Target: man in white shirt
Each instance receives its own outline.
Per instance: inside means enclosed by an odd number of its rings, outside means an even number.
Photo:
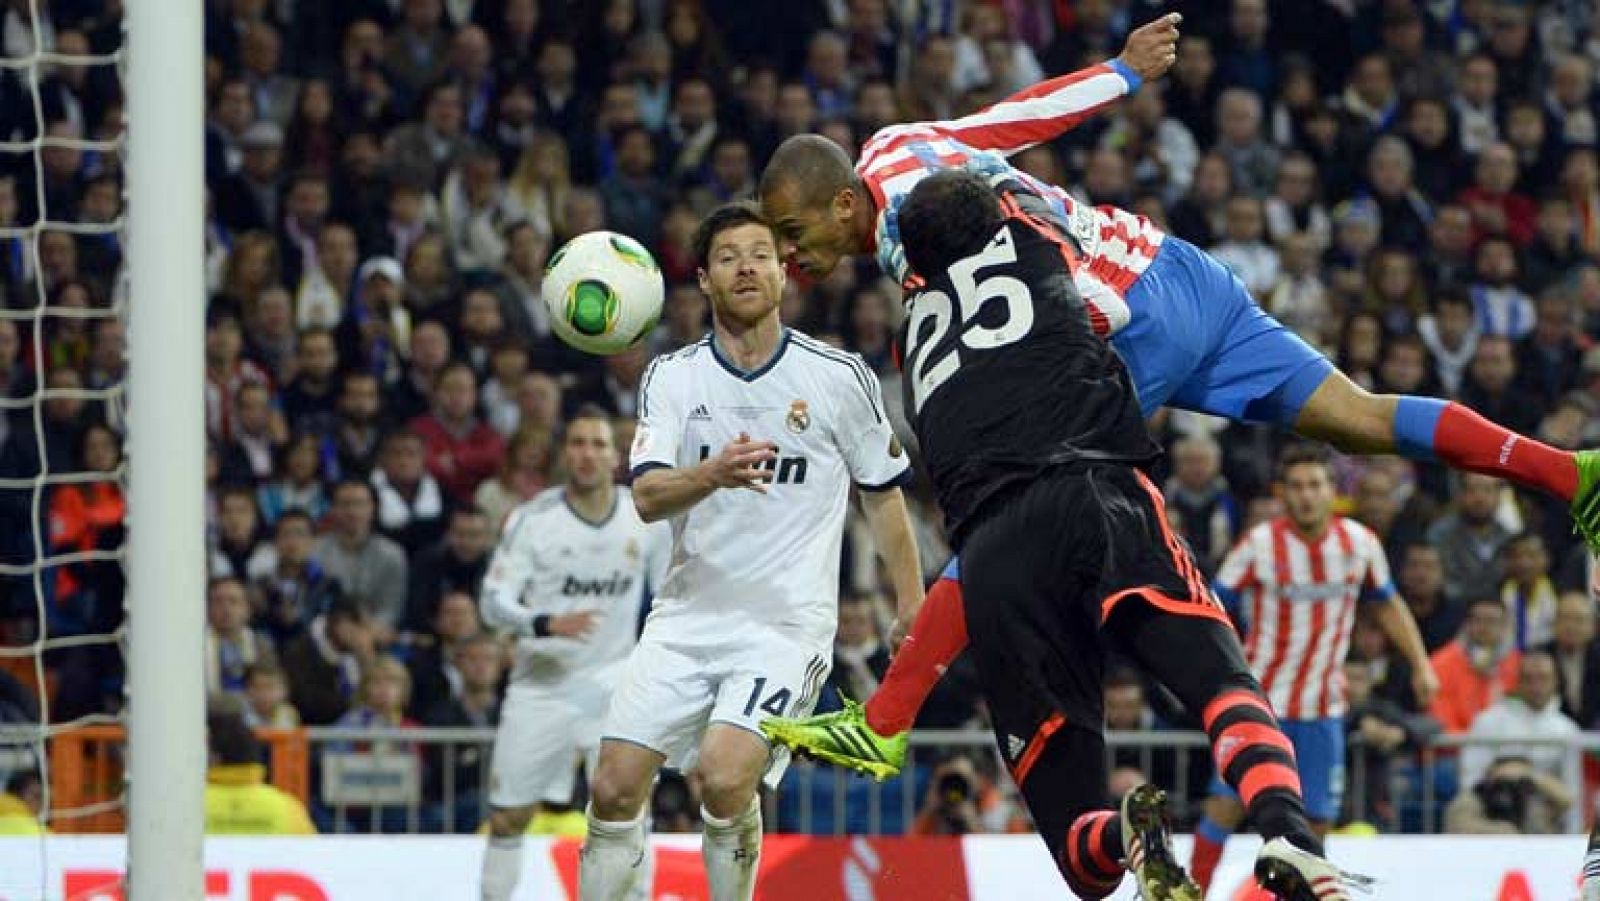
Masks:
[[[912,476],[908,458],[891,433],[876,378],[862,361],[783,326],[777,314],[785,278],[773,230],[752,205],[731,204],[712,211],[695,234],[700,287],[712,301],[713,334],[651,364],[640,387],[638,428],[632,450],[635,504],[643,520],[670,520],[674,537],[672,566],[612,701],[591,790],[588,837],[579,870],[582,901],[614,901],[625,896],[639,875],[644,853],[644,809],[654,775],[664,764],[685,768],[697,758],[702,787],[703,851],[712,901],[748,901],[753,895],[763,833],[757,785],[777,783],[788,755],[774,752],[758,729],[762,718],[808,715],[827,675],[837,621],[840,550],[850,483],[859,484],[867,517],[897,593],[900,630],[914,617],[923,593],[917,554],[900,486]]]
[[[482,868],[482,901],[510,901],[522,867],[522,836],[537,809],[571,805],[577,762],[586,756],[592,774],[602,718],[621,667],[635,644],[639,611],[647,588],[660,589],[672,538],[665,525],[646,525],[636,513],[629,490],[612,484],[617,457],[610,420],[602,410],[587,405],[569,421],[562,441],[563,469],[569,474],[566,485],[543,491],[509,515],[480,594],[484,621],[517,636],[517,653],[494,749],[490,787],[490,837]]]

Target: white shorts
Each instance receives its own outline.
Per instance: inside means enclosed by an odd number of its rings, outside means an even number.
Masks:
[[[754,635],[745,629],[713,641],[702,637],[679,641],[679,622],[649,622],[613,694],[602,737],[639,745],[665,755],[666,765],[686,772],[694,767],[700,741],[709,723],[722,723],[744,729],[765,740],[758,728],[761,721],[770,716],[800,717],[811,715],[831,666],[831,652],[768,629]],[[775,788],[789,761],[787,749],[773,748],[763,782]]]
[[[585,761],[592,773],[598,749],[600,730],[609,694],[601,685],[584,682],[556,688],[511,684],[506,693],[492,754],[489,803],[492,808],[518,808],[540,803],[563,805],[572,804],[578,764]]]

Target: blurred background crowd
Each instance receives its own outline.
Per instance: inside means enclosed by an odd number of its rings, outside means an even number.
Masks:
[[[1036,81],[1116,56],[1129,29],[1172,9],[1186,15],[1178,60],[1169,76],[1059,139],[1019,154],[1016,165],[1091,202],[1131,208],[1225,261],[1264,306],[1369,388],[1453,397],[1504,424],[1566,449],[1600,442],[1600,5],[1590,0],[1243,0],[1163,3],[1117,0],[209,0],[206,27],[208,597],[205,681],[215,700],[255,725],[486,726],[495,722],[507,647],[480,623],[474,592],[507,511],[561,478],[557,442],[565,414],[593,402],[614,415],[619,447],[629,446],[640,374],[652,355],[698,339],[709,323],[687,243],[699,216],[718,203],[750,195],[766,158],[785,136],[815,130],[854,150],[885,124],[965,115]],[[1351,740],[1397,766],[1437,732],[1597,728],[1600,668],[1588,563],[1561,504],[1479,478],[1390,458],[1339,461],[1340,508],[1378,532],[1445,682],[1440,702],[1420,710],[1380,631],[1362,622],[1349,664]],[[0,564],[76,554],[31,576],[0,578],[0,648],[118,631],[124,620],[121,565],[89,554],[121,545],[124,500],[117,480],[126,413],[114,391],[126,364],[120,239],[47,228],[37,242],[0,238]],[[579,355],[553,340],[538,292],[548,254],[571,236],[602,227],[631,234],[653,250],[668,280],[663,324],[643,347],[608,360]],[[1245,527],[1280,513],[1269,475],[1283,435],[1188,414],[1162,414],[1153,425],[1171,453],[1160,466],[1174,523],[1209,574]],[[112,223],[123,213],[119,155],[58,145],[0,157],[0,228],[50,222]],[[117,137],[126,125],[114,67],[53,65],[0,73],[0,140]],[[895,409],[901,393],[888,348],[900,315],[898,290],[866,258],[784,298],[784,321],[866,358]],[[42,684],[26,655],[0,656],[0,723],[72,719],[121,708],[121,659],[115,644],[69,644],[45,653]],[[885,589],[865,528],[848,532],[834,683],[857,698],[871,693],[887,666]],[[37,34],[25,0],[0,0],[0,52],[112,53],[121,43],[121,0],[41,0]],[[1016,818],[985,754],[941,763],[915,830],[1002,829]],[[1518,787],[1509,819],[1497,790],[1464,791],[1457,823],[1535,829],[1575,799],[1554,797],[1560,762],[1535,759],[1503,780]],[[1185,729],[1160,692],[1119,671],[1106,687],[1112,729]],[[970,675],[959,665],[925,711],[921,726],[952,728],[983,722]],[[948,556],[926,486],[911,497],[930,579]],[[1364,795],[1400,825],[1388,767],[1376,768]],[[1117,762],[1169,779],[1178,760],[1131,754]],[[33,490],[36,475],[75,471],[103,475]]]

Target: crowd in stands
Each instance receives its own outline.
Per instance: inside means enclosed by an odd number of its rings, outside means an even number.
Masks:
[[[1495,420],[1564,449],[1600,443],[1600,4],[1476,0],[1244,0],[1156,3],[1139,0],[785,0],[208,0],[206,28],[206,370],[208,597],[204,680],[213,700],[255,726],[493,725],[506,646],[484,630],[473,598],[501,522],[515,505],[558,481],[557,438],[566,413],[592,402],[614,415],[619,447],[630,444],[639,378],[651,355],[699,339],[709,322],[687,244],[699,216],[718,203],[750,195],[766,158],[786,135],[820,131],[853,152],[880,126],[966,114],[1034,82],[1114,57],[1131,27],[1174,8],[1186,16],[1172,73],[1069,133],[1017,155],[1016,165],[1091,202],[1130,208],[1224,260],[1267,308],[1367,388],[1455,397]],[[1361,623],[1349,664],[1351,742],[1398,767],[1435,733],[1554,737],[1600,726],[1600,661],[1588,561],[1561,502],[1392,457],[1339,461],[1341,508],[1381,536],[1444,684],[1431,709],[1420,709],[1380,631]],[[112,388],[126,373],[122,239],[47,227],[38,238],[0,237],[0,562],[12,568],[73,554],[32,576],[0,579],[0,646],[116,632],[124,623],[122,566],[92,553],[121,546],[126,505],[119,479],[128,411]],[[643,346],[607,360],[579,355],[552,338],[539,284],[552,247],[598,227],[629,233],[654,251],[668,282],[663,324]],[[1248,525],[1280,513],[1269,477],[1282,434],[1166,411],[1152,424],[1170,452],[1160,467],[1173,520],[1209,574]],[[57,145],[0,157],[0,229],[49,222],[114,222],[123,212],[119,154]],[[54,64],[0,72],[0,140],[115,137],[123,131],[124,98],[113,67]],[[785,322],[865,357],[897,411],[901,386],[889,352],[900,294],[865,258],[784,297]],[[0,723],[36,721],[45,695],[52,722],[121,709],[121,653],[104,642],[50,649],[41,686],[28,659],[0,656]],[[1509,757],[1462,754],[1452,826],[1539,828],[1576,799],[1560,796],[1562,762],[1534,749]],[[869,694],[887,667],[882,579],[859,522],[846,539],[840,634],[832,681],[856,698]],[[121,43],[121,0],[49,0],[34,33],[27,0],[0,0],[0,54],[111,52]],[[1187,728],[1157,690],[1119,673],[1107,685],[1114,728]],[[970,674],[958,665],[925,712],[922,725],[953,727],[982,722]],[[948,555],[926,488],[910,497],[929,578]],[[917,829],[993,828],[1009,818],[991,809],[975,817],[920,816]],[[1368,802],[1396,806],[1389,778],[1369,775]],[[992,761],[942,770],[988,786]],[[89,481],[14,482],[64,472],[99,473]]]

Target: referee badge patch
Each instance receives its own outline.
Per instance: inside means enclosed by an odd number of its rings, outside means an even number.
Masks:
[[[786,419],[786,425],[789,431],[796,434],[804,433],[810,426],[810,418],[807,401],[797,399],[792,401]]]

